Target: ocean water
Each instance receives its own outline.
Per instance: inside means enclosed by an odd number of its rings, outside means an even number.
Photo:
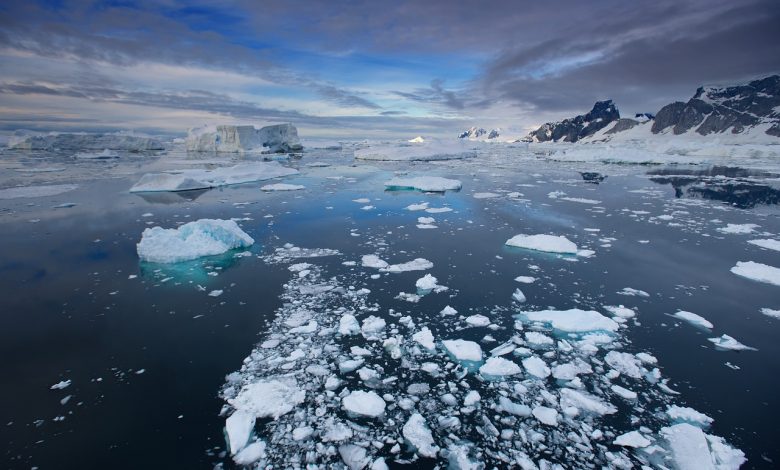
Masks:
[[[780,321],[762,314],[761,308],[780,309],[780,287],[745,279],[728,271],[739,260],[780,266],[780,253],[746,243],[757,238],[779,238],[777,172],[735,166],[683,165],[654,166],[551,162],[517,148],[487,150],[475,160],[423,163],[354,163],[348,150],[315,151],[284,163],[302,171],[283,182],[307,186],[301,191],[262,193],[261,182],[187,193],[129,194],[128,189],[145,172],[224,162],[224,156],[122,156],[115,161],[73,162],[62,154],[4,154],[2,186],[75,183],[79,188],[54,196],[0,200],[0,333],[3,460],[7,468],[234,467],[225,443],[226,403],[244,381],[281,373],[264,363],[243,362],[258,344],[281,331],[279,322],[293,311],[299,287],[324,283],[346,292],[299,298],[304,304],[322,302],[321,327],[359,305],[370,306],[358,319],[374,314],[388,322],[384,339],[430,328],[436,340],[457,338],[478,342],[485,352],[518,336],[522,347],[553,365],[571,357],[559,347],[535,348],[521,342],[526,332],[537,331],[555,339],[575,339],[535,324],[516,325],[518,311],[581,309],[607,313],[603,306],[624,305],[637,313],[622,324],[614,349],[628,353],[649,352],[673,396],[646,379],[611,378],[641,395],[637,402],[627,402],[606,393],[606,368],[582,376],[585,388],[619,409],[605,416],[574,416],[554,430],[529,417],[510,419],[494,407],[499,395],[521,402],[508,382],[523,383],[531,408],[566,387],[550,378],[543,382],[524,375],[494,383],[454,366],[438,378],[419,372],[420,362],[454,363],[442,350],[429,354],[406,350],[400,359],[384,353],[382,341],[324,336],[299,342],[313,352],[340,344],[341,352],[293,360],[293,372],[325,362],[350,390],[367,389],[394,396],[383,420],[354,418],[338,407],[339,397],[322,394],[324,414],[291,412],[278,421],[258,420],[254,433],[267,442],[271,462],[307,461],[301,446],[281,437],[297,425],[321,426],[328,417],[354,422],[355,441],[386,438],[384,447],[369,446],[372,455],[423,468],[435,466],[436,459],[418,459],[407,444],[397,454],[391,449],[402,433],[403,420],[415,409],[425,416],[439,448],[467,442],[471,457],[496,466],[519,450],[533,460],[579,464],[603,462],[607,451],[638,459],[609,438],[645,426],[649,437],[670,423],[662,414],[669,404],[691,407],[715,419],[707,431],[746,453],[746,468],[774,468],[780,460],[776,432]],[[249,249],[175,265],[140,263],[134,248],[146,226],[170,226],[201,218],[233,218],[257,242]],[[595,254],[589,257],[564,256],[506,247],[506,240],[519,233],[562,235]],[[462,180],[463,189],[441,194],[385,190],[383,182],[398,173],[442,176]],[[335,364],[352,346],[373,348],[366,365],[394,381],[369,385],[352,373],[339,374]],[[392,264],[422,257],[434,263],[430,270],[392,274],[361,266],[361,256],[375,253]],[[587,450],[566,450],[566,431],[582,421],[608,435]],[[416,304],[396,297],[401,292],[416,293],[415,281],[429,272],[449,291],[424,294]],[[274,258],[285,245],[338,250],[338,255],[310,258]],[[477,407],[443,406],[439,397],[449,390],[460,400],[464,384],[482,395]],[[719,351],[707,339],[726,333],[757,351]],[[716,325],[709,332],[670,316],[680,309],[697,313]],[[287,267],[300,261],[313,264],[310,284]],[[458,415],[461,428],[445,430],[433,417]],[[751,234],[723,233],[726,224],[756,224]],[[453,209],[439,214],[406,210],[410,203]],[[489,318],[490,326],[470,327],[464,317],[480,314]],[[426,383],[432,391],[421,397],[407,391],[408,384]],[[317,378],[295,377],[312,398]],[[491,436],[486,418],[500,431],[513,430],[514,438]],[[436,229],[418,229],[417,217],[434,217]],[[647,297],[621,295],[624,287],[645,291]],[[505,357],[520,364],[529,352],[517,351]],[[322,463],[340,462],[339,454],[321,454]],[[528,299],[521,305],[511,298],[518,287]],[[451,318],[438,314],[447,304],[459,312]],[[535,276],[533,284],[516,283],[516,276]],[[69,387],[51,390],[51,386],[67,379]],[[474,194],[488,192],[497,197],[475,198]],[[349,292],[367,289],[360,299]]]

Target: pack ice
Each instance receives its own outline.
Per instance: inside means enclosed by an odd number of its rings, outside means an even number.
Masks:
[[[139,181],[131,188],[129,192],[148,192],[183,191],[201,189],[259,181],[291,175],[299,173],[295,169],[282,166],[279,162],[252,162],[242,163],[229,167],[222,167],[211,170],[197,169],[189,169],[176,172],[162,173],[151,173],[143,175]]]
[[[253,244],[254,240],[247,234],[232,220],[208,219],[201,219],[183,225],[175,229],[164,229],[158,226],[145,229],[137,246],[137,250],[140,260],[158,263],[175,263],[195,259],[201,257],[222,254],[231,249],[247,247]]]
[[[189,130],[185,143],[188,152],[208,152],[229,153],[252,152],[280,153],[295,152],[302,150],[296,127],[289,123],[266,126],[258,129],[250,125],[237,126],[233,125],[206,126]]]
[[[462,159],[476,157],[476,152],[473,147],[466,142],[456,142],[448,143],[437,141],[424,141],[416,142],[410,141],[395,145],[377,145],[355,151],[355,158],[361,160],[400,161],[424,161],[445,160]]]

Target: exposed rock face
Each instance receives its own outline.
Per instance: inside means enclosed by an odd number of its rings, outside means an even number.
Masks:
[[[299,151],[303,149],[298,136],[296,127],[291,124],[278,124],[257,129],[253,126],[220,125],[215,127],[210,127],[191,129],[186,140],[186,147],[189,152],[209,152],[232,153],[256,151],[270,153],[283,153]]]
[[[584,115],[579,115],[573,118],[557,122],[544,124],[534,131],[529,134],[530,140],[539,142],[554,141],[574,142],[585,137],[591,136],[611,123],[620,119],[619,111],[611,100],[596,102],[591,111]]]
[[[482,128],[472,127],[458,135],[458,138],[462,139],[477,140],[489,140],[494,139],[499,137],[500,133],[500,129],[493,129],[489,132]]]
[[[624,118],[620,118],[615,124],[612,128],[605,132],[605,134],[613,134],[631,129],[640,123],[634,119]]]
[[[114,150],[134,152],[164,150],[164,145],[158,139],[118,134],[75,134],[61,133],[63,134],[33,135],[25,138],[10,145],[10,148],[25,150],[40,150],[91,151]]]
[[[771,124],[765,133],[780,137],[780,76],[775,75],[763,79],[752,81],[747,84],[725,87],[700,87],[687,103],[675,102],[663,107],[657,114],[651,130],[656,134],[670,128],[676,136],[693,130],[700,135],[708,135],[714,133],[722,133],[728,130],[735,134],[742,133],[747,129],[762,124]]]

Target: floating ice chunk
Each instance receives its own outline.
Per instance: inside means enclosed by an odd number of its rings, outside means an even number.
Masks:
[[[246,446],[254,428],[256,418],[254,413],[238,410],[226,419],[225,428],[231,455],[234,455]]]
[[[780,251],[780,240],[768,239],[758,239],[754,240],[749,240],[748,243],[767,249],[776,251]]]
[[[711,329],[715,326],[703,317],[697,314],[691,312],[685,311],[677,311],[673,316],[687,322],[692,325],[706,329]]]
[[[545,252],[565,254],[577,254],[578,248],[576,244],[563,236],[556,236],[543,234],[531,235],[519,234],[507,240],[506,245],[532,250]]]
[[[429,351],[435,350],[435,346],[434,339],[433,335],[428,327],[424,327],[417,333],[413,334],[412,339]]]
[[[526,405],[515,403],[503,396],[499,396],[499,405],[500,409],[506,412],[517,416],[526,417],[530,416],[532,412],[530,408]]]
[[[480,367],[479,371],[482,376],[486,378],[500,378],[519,374],[522,372],[519,366],[515,363],[509,360],[499,357],[491,357],[486,360],[485,364]]]
[[[449,354],[457,360],[463,361],[481,362],[483,357],[481,348],[478,343],[460,339],[454,340],[444,340],[442,343]]]
[[[65,380],[59,382],[55,384],[50,387],[51,390],[60,390],[64,389],[68,387],[72,384],[72,380]]]
[[[380,271],[394,273],[399,273],[403,272],[414,271],[427,270],[433,268],[433,263],[423,258],[417,258],[413,260],[405,263],[389,265],[384,268],[380,268]]]
[[[538,406],[533,409],[532,413],[535,418],[540,422],[547,425],[552,426],[558,426],[558,411],[552,408],[547,407],[543,406]]]
[[[376,255],[364,255],[362,258],[362,266],[371,268],[380,269],[386,268],[388,265],[388,263],[382,260]]]
[[[296,406],[304,401],[306,392],[300,389],[294,382],[286,380],[261,380],[244,386],[235,398],[227,400],[238,411],[244,411],[260,418],[268,417],[277,418],[289,412]]]
[[[731,272],[737,275],[756,281],[780,286],[780,268],[773,267],[768,265],[751,261],[744,262],[740,261],[730,269]]]
[[[265,185],[260,188],[263,191],[290,191],[301,190],[305,189],[306,186],[281,183]]]
[[[780,319],[780,309],[761,308],[761,313],[768,316],[775,318]]]
[[[160,263],[175,263],[195,259],[200,257],[221,254],[231,249],[247,247],[253,244],[254,240],[247,234],[233,220],[207,219],[201,219],[183,225],[175,229],[164,229],[158,226],[144,230],[141,240],[137,245],[138,256],[144,261]]]
[[[553,377],[558,380],[575,380],[578,375],[592,373],[592,367],[587,363],[578,359],[577,361],[557,365],[553,367],[552,372]]]
[[[425,212],[434,214],[450,212],[454,210],[453,209],[448,207],[441,207],[439,208],[429,208],[425,209]]]
[[[618,436],[613,442],[613,444],[628,447],[639,448],[643,448],[649,446],[652,442],[637,431],[632,431]]]
[[[541,333],[533,331],[528,331],[530,332],[525,333],[525,338],[528,344],[533,347],[546,347],[553,346],[555,340]]]
[[[716,229],[721,233],[732,234],[749,234],[754,232],[755,228],[759,228],[759,225],[753,224],[727,224],[727,226]]]
[[[444,316],[453,316],[457,314],[459,312],[452,307],[448,305],[445,308],[440,311],[440,314]]]
[[[685,422],[701,427],[708,427],[714,420],[710,417],[690,407],[682,407],[675,405],[670,405],[667,410],[666,413],[673,422],[678,423]]]
[[[351,470],[363,470],[371,461],[365,448],[352,444],[345,444],[338,447],[339,454],[346,465]]]
[[[342,407],[347,411],[353,414],[368,417],[375,418],[383,414],[385,410],[385,403],[383,399],[373,391],[353,391],[342,399]]]
[[[526,284],[530,284],[536,281],[536,278],[528,276],[519,276],[514,279],[517,282]]]
[[[635,311],[622,305],[616,306],[604,306],[605,311],[606,310],[614,316],[621,318],[632,318],[636,315]]]
[[[528,373],[540,379],[544,379],[550,376],[551,372],[550,368],[547,365],[542,359],[536,356],[532,356],[522,360],[523,366]]]
[[[263,441],[257,441],[248,445],[232,458],[237,465],[247,466],[261,459],[266,457],[266,443]]]
[[[468,317],[464,320],[470,325],[476,327],[482,327],[487,326],[491,323],[489,318],[485,316],[479,314],[475,314]]]
[[[625,388],[618,385],[612,385],[611,390],[618,395],[627,400],[635,400],[638,396],[636,392],[630,390]]]
[[[562,409],[572,406],[580,410],[598,415],[613,414],[617,412],[617,408],[611,404],[603,401],[597,397],[588,393],[566,388],[560,390],[560,405]]]
[[[407,210],[412,211],[419,211],[424,210],[428,208],[429,204],[428,202],[422,202],[424,203],[412,204],[404,208]]]
[[[409,293],[401,292],[394,298],[401,300],[402,300],[413,303],[417,303],[421,299],[420,295]]]
[[[607,331],[612,332],[617,331],[619,325],[613,320],[595,311],[588,311],[577,309],[572,309],[568,310],[548,310],[533,312],[520,312],[519,315],[531,321],[546,323],[551,325],[554,329],[568,333],[581,333],[593,331]]]
[[[384,183],[386,189],[415,189],[426,192],[444,192],[448,190],[460,190],[463,184],[458,180],[429,176],[422,176],[420,177],[400,177],[394,178]]]
[[[734,338],[726,334],[721,335],[723,336],[712,338],[707,339],[714,344],[716,348],[724,350],[735,350],[733,351],[750,350],[757,351],[757,349],[752,347],[747,346],[741,343]]]
[[[624,287],[621,291],[617,292],[619,295],[632,296],[644,297],[648,297],[651,295],[650,294],[642,290],[632,288],[628,287]]]
[[[7,199],[26,198],[45,197],[58,195],[77,189],[79,185],[73,184],[62,184],[58,185],[21,186],[4,189],[0,189],[0,200]]]
[[[211,297],[218,297],[223,294],[223,290],[211,290],[207,295]]]
[[[660,434],[667,442],[670,449],[674,467],[679,470],[715,470],[738,469],[745,460],[742,452],[727,446],[721,438],[711,439],[699,428],[686,423],[682,423],[660,429]]]
[[[371,315],[363,320],[361,331],[363,336],[367,339],[378,339],[381,334],[385,329],[386,323],[384,319]]]
[[[512,298],[516,301],[521,303],[525,303],[527,299],[523,292],[518,288],[517,288],[512,295]]]
[[[464,406],[472,406],[476,404],[481,400],[481,396],[477,391],[473,390],[472,390],[468,392],[464,398]]]
[[[437,293],[442,292],[448,290],[448,287],[439,285],[437,278],[429,274],[427,274],[416,281],[416,286],[419,291],[427,292],[432,291]]]
[[[641,365],[641,361],[631,354],[617,351],[609,351],[605,357],[606,363],[611,367],[622,374],[626,375],[633,378],[639,378],[644,374]]]
[[[489,192],[477,192],[479,193],[474,193],[473,196],[476,199],[489,199],[496,198],[500,197],[500,194]]]
[[[193,169],[183,170],[173,173],[152,173],[146,174],[131,188],[129,192],[146,192],[183,191],[199,189],[205,189],[229,185],[240,184],[287,176],[298,173],[296,169],[284,167],[276,161],[271,162],[250,162],[242,163],[229,167],[221,167],[210,170]]]
[[[435,458],[440,448],[435,445],[431,431],[428,426],[424,417],[418,413],[412,414],[403,427],[402,433],[407,442],[416,450],[417,454],[423,457]]]
[[[435,223],[435,219],[432,217],[418,217],[417,222],[418,220],[418,224],[427,224],[425,225],[433,224]]]

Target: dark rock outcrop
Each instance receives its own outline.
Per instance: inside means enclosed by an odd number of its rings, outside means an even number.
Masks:
[[[463,139],[469,139],[473,140],[482,139],[494,139],[499,137],[499,129],[493,129],[489,132],[482,128],[472,127],[458,135],[458,138]]]
[[[676,136],[693,130],[701,136],[729,131],[735,134],[742,133],[747,129],[762,124],[772,124],[765,133],[780,137],[780,95],[780,75],[774,75],[769,77],[752,81],[746,84],[726,87],[700,87],[687,103],[675,102],[663,107],[657,114],[651,130],[655,134],[670,129]]]
[[[620,119],[619,111],[611,100],[596,102],[591,111],[584,115],[579,115],[573,118],[557,122],[544,124],[528,135],[531,140],[540,142],[553,141],[575,142],[580,139],[590,136],[612,123]]]
[[[613,134],[631,129],[632,128],[639,124],[639,121],[633,119],[625,118],[620,118],[615,124],[612,128],[605,132],[605,134]]]

